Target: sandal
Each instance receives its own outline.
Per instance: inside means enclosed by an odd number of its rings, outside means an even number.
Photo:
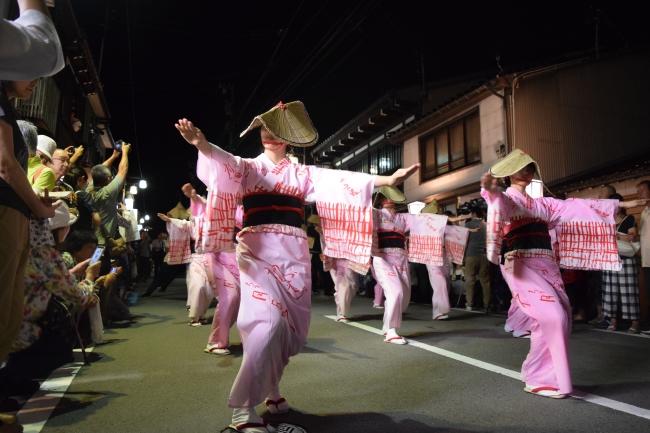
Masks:
[[[450,317],[446,314],[439,314],[432,319],[435,320],[445,320],[449,318]]]
[[[637,327],[635,327],[631,326],[628,330],[627,332],[633,334],[638,334],[640,333],[640,329]]]
[[[389,337],[387,336],[384,340],[384,342],[389,343],[401,345],[406,345],[407,341],[402,337],[398,335],[394,335],[396,336]]]
[[[266,399],[265,404],[267,409],[270,414],[281,414],[289,412],[289,405],[285,398],[282,397],[277,400]]]
[[[216,345],[212,345],[208,344],[204,349],[204,352],[209,354],[220,355],[228,355],[232,352],[227,348],[220,348]]]
[[[560,393],[558,389],[554,387],[546,386],[533,387],[528,385],[524,386],[524,391],[533,394],[541,396],[546,397],[557,399],[562,399],[568,397],[568,395]]]
[[[344,316],[339,316],[336,321],[338,322],[345,323],[349,323],[350,321],[350,319]]]
[[[232,424],[227,427],[220,432],[222,433],[272,433],[276,432],[276,429],[269,425],[264,423],[249,422],[236,425]]]

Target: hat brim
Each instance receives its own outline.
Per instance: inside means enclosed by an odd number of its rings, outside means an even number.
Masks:
[[[301,101],[295,101],[285,104],[280,104],[263,114],[256,116],[245,130],[240,133],[240,138],[244,136],[251,131],[260,127],[264,127],[268,131],[276,138],[289,144],[296,147],[309,147],[315,144],[319,138],[318,133],[314,127],[304,106]],[[290,114],[278,114],[286,111]]]
[[[440,210],[440,207],[438,203],[434,200],[426,205],[421,209],[420,213],[425,213],[438,214]]]
[[[503,159],[494,164],[490,169],[490,174],[496,178],[503,178],[511,176],[515,174],[530,164],[534,164],[537,176],[541,178],[541,172],[537,163],[531,156],[517,149],[515,149]]]
[[[406,197],[403,192],[396,188],[391,186],[381,186],[377,192],[386,198],[398,204],[406,203]]]

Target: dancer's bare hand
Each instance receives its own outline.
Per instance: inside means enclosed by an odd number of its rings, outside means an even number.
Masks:
[[[412,175],[419,169],[420,165],[421,164],[417,163],[405,168],[400,168],[394,173],[390,176],[391,179],[389,185],[394,186],[402,184],[406,179]]]
[[[170,222],[171,220],[172,219],[168,216],[162,213],[157,213],[157,215],[162,221],[166,222]]]
[[[497,179],[492,176],[490,172],[486,172],[481,178],[481,187],[487,191],[490,192],[494,192],[498,190],[498,186]]]
[[[201,130],[193,124],[190,120],[183,118],[184,119],[179,119],[175,126],[183,138],[189,143],[195,146],[200,149],[208,144],[207,140]]]

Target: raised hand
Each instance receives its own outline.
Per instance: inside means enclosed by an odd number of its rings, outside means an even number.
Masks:
[[[199,128],[195,126],[192,122],[187,119],[183,118],[184,119],[179,119],[175,126],[183,138],[189,143],[199,148],[207,145],[207,139]]]
[[[421,164],[417,163],[410,166],[410,167],[399,169],[389,177],[391,178],[389,185],[394,186],[398,185],[402,183],[409,177],[412,175],[419,169],[420,165]]]
[[[157,215],[162,221],[166,222],[170,222],[171,220],[171,218],[166,215],[162,213],[157,213]]]
[[[196,191],[194,188],[190,183],[185,183],[181,188],[181,190],[186,197],[191,199],[196,197]]]
[[[490,172],[485,172],[481,178],[481,187],[487,191],[489,192],[493,192],[498,190],[498,186],[497,179],[492,176]]]

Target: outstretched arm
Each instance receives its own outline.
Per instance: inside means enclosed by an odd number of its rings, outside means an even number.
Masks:
[[[374,184],[375,187],[388,186],[395,186],[403,183],[406,179],[412,175],[419,169],[420,165],[421,164],[417,163],[410,166],[410,167],[398,169],[396,172],[389,176],[376,176]]]

